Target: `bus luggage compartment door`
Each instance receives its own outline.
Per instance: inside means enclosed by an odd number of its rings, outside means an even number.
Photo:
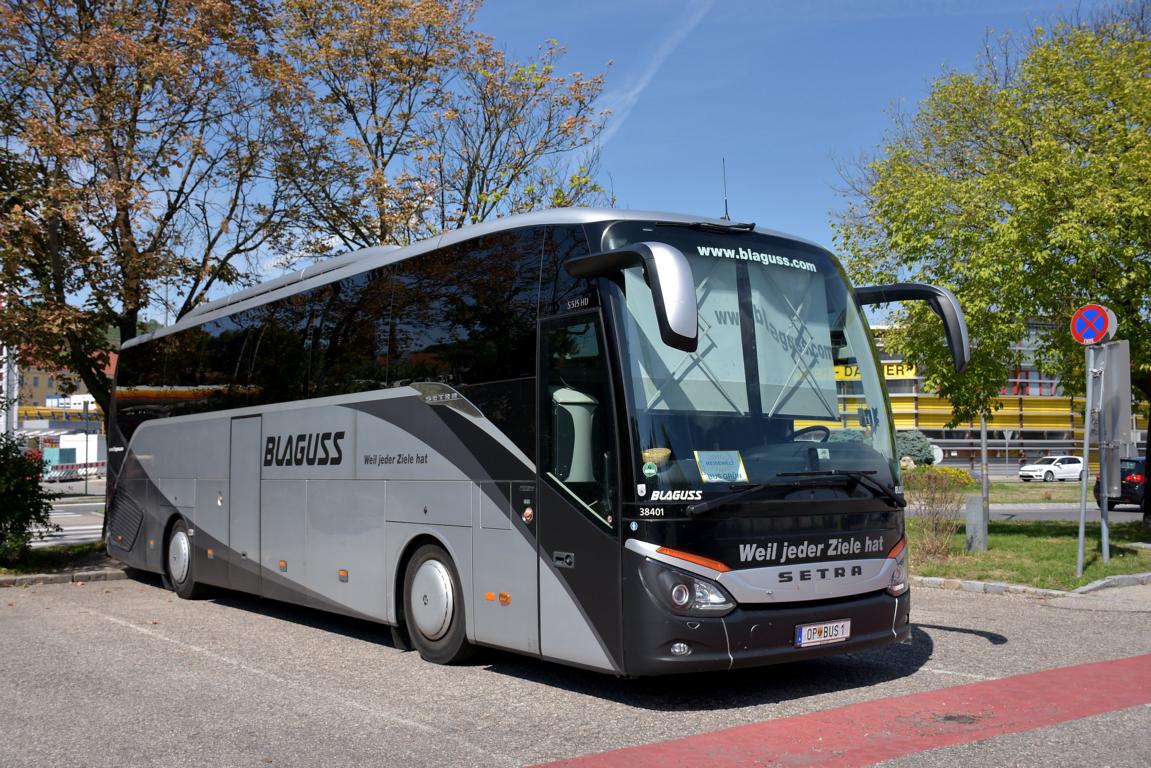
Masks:
[[[526,482],[476,483],[473,492],[473,508],[478,510],[473,540],[475,639],[479,642],[539,655],[538,559],[535,535],[536,483]]]

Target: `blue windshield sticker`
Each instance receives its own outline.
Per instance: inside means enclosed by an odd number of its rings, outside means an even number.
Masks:
[[[703,482],[710,483],[726,482],[730,483],[741,482],[747,482],[748,478],[742,458],[738,451],[694,451],[695,460]]]

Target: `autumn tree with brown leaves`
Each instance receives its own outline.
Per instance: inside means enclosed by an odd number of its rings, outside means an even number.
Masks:
[[[191,308],[216,282],[235,283],[248,270],[243,258],[259,249],[272,231],[282,200],[267,176],[271,122],[263,119],[264,92],[253,72],[266,13],[259,5],[215,0],[9,0],[0,10],[0,116],[5,139],[0,151],[0,251],[5,275],[0,337],[42,362],[62,366],[81,378],[101,405],[107,406],[110,383],[103,372],[111,346],[109,328],[125,340],[135,337],[143,309],[168,303],[176,317]]]
[[[277,113],[287,142],[279,159],[279,176],[295,191],[297,240],[283,244],[286,252],[302,255],[383,244],[405,244],[445,230],[535,208],[603,202],[607,198],[594,180],[594,153],[571,159],[591,147],[604,122],[592,105],[602,89],[603,76],[559,75],[555,69],[563,51],[553,40],[543,47],[534,61],[514,63],[488,37],[470,29],[478,3],[471,0],[285,0],[278,16],[281,92]]]

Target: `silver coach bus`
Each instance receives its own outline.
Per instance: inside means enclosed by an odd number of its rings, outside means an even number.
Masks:
[[[204,305],[175,324],[126,342],[119,358],[110,422],[107,550],[130,566],[158,573],[184,599],[213,585],[389,624],[395,644],[438,664],[460,661],[478,644],[620,675],[642,675],[745,667],[881,646],[909,636],[909,607],[902,495],[889,403],[861,303],[927,299],[942,319],[957,367],[967,364],[966,326],[952,294],[926,285],[904,284],[852,289],[835,257],[812,243],[732,221],[614,210],[569,209],[528,214],[455,231],[406,248],[367,248]],[[859,377],[836,390],[838,365],[855,366]]]

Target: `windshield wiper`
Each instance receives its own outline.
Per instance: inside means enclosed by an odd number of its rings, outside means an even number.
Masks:
[[[759,483],[750,485],[732,485],[728,487],[735,491],[706,501],[686,506],[684,512],[691,517],[701,515],[719,506],[733,502],[766,489],[781,486],[777,483]]]
[[[734,492],[685,507],[685,513],[692,517],[704,514],[714,509],[768,489],[827,486],[832,485],[862,485],[884,500],[896,506],[906,507],[906,500],[870,476],[876,474],[876,470],[849,470],[834,469],[822,470],[778,473],[779,477],[795,477],[795,481],[728,486]]]
[[[894,505],[901,507],[906,507],[907,503],[903,497],[897,494],[890,488],[870,477],[876,474],[877,470],[855,470],[829,469],[778,473],[780,477],[789,477],[804,478],[816,481],[824,481],[836,478],[841,478],[854,485],[862,485]]]

